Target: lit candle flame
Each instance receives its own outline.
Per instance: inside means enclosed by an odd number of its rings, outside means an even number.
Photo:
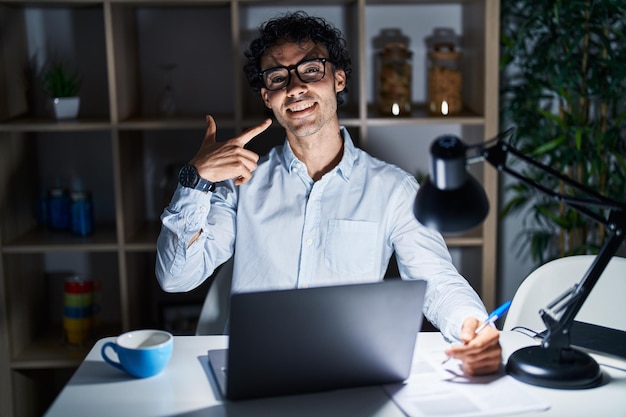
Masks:
[[[443,115],[447,115],[448,113],[448,104],[446,100],[443,100],[442,103],[441,108],[441,112]]]

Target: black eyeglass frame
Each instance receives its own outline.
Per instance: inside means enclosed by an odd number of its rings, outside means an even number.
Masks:
[[[299,80],[307,84],[321,81],[325,77],[326,73],[326,62],[332,62],[327,58],[308,58],[310,59],[305,59],[293,65],[287,66],[283,66],[273,67],[260,72],[258,74],[260,78],[264,88],[270,91],[277,91],[286,88],[290,84],[291,80],[291,74],[292,70],[295,70],[295,73]],[[303,64],[308,63],[315,61],[322,62],[323,74],[318,80],[312,81],[307,81],[302,78],[300,72],[298,71],[298,67]],[[282,87],[272,89],[267,86],[264,75],[265,74],[270,71],[274,71],[286,68],[287,72],[287,79],[285,83]]]

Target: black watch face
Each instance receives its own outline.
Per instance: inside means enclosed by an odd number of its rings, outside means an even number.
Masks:
[[[181,185],[190,188],[194,188],[197,183],[199,178],[197,171],[195,167],[191,165],[186,165],[180,170],[179,177],[179,181]]]

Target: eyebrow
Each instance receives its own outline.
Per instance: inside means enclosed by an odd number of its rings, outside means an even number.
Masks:
[[[330,63],[330,58],[323,56],[305,56],[304,58],[294,64],[290,65],[276,65],[263,69],[260,70],[260,73],[262,73],[269,70],[285,68],[294,67],[305,61],[311,60],[314,59],[326,59],[328,63],[329,61]]]

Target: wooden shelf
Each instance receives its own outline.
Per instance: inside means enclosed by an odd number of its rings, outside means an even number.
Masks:
[[[40,117],[20,117],[6,121],[0,122],[0,132],[84,132],[106,130],[111,130],[111,124],[109,120],[105,118],[82,118],[73,120],[59,121],[52,119]]]
[[[368,105],[368,117],[366,121],[368,126],[388,126],[411,125],[445,125],[449,124],[470,125],[481,125],[485,123],[485,118],[469,110],[464,110],[457,114],[449,116],[439,116],[430,114],[427,110],[425,104],[413,104],[410,116],[395,117],[381,116],[373,105]]]
[[[48,333],[33,340],[31,344],[16,355],[11,362],[11,368],[14,370],[62,368],[76,368],[83,360],[96,341],[104,337],[120,335],[121,325],[108,324],[98,327],[82,346],[70,345],[64,341],[63,330],[60,326],[48,331]]]
[[[462,234],[452,235],[448,235],[444,234],[444,238],[446,242],[449,247],[481,247],[484,243],[484,237],[481,228],[477,228]]]
[[[112,252],[117,250],[117,240],[114,226],[109,224],[97,224],[95,227],[96,231],[92,236],[80,237],[73,235],[68,231],[55,232],[42,228],[37,228],[26,233],[15,240],[2,246],[2,252],[7,254],[30,253],[65,252],[69,251],[88,252]]]

